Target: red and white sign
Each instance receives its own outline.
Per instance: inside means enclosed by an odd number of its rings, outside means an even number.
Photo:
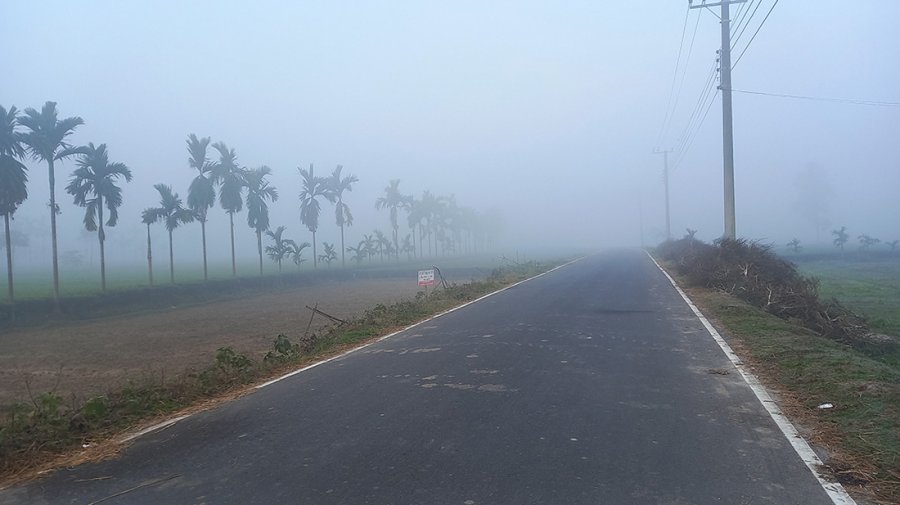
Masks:
[[[422,287],[427,286],[431,286],[435,284],[435,272],[433,268],[428,270],[422,270],[418,271],[418,286]]]

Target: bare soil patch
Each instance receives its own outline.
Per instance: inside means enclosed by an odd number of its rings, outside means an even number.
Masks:
[[[388,304],[415,296],[418,287],[407,279],[368,279],[355,281],[332,281],[310,286],[280,290],[239,299],[169,310],[150,314],[131,315],[92,321],[57,324],[42,328],[31,328],[9,331],[0,336],[0,405],[29,400],[29,395],[52,390],[64,397],[86,398],[120,388],[130,380],[139,380],[151,377],[170,377],[211,364],[216,349],[227,346],[247,355],[258,355],[270,349],[275,336],[281,333],[295,339],[303,334],[309,321],[310,311],[304,307],[318,304],[319,308],[335,316],[346,319],[359,315],[376,304]],[[323,317],[317,315],[310,330],[318,331],[331,323]]]

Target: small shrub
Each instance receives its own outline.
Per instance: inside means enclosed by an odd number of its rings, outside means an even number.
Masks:
[[[289,361],[296,358],[302,352],[299,344],[292,344],[288,337],[280,333],[273,342],[273,351],[268,351],[264,357],[264,362],[271,363],[281,363]]]
[[[236,352],[232,347],[222,347],[217,350],[215,358],[216,363],[220,370],[227,375],[241,374],[247,371],[253,364],[252,360],[246,356]]]

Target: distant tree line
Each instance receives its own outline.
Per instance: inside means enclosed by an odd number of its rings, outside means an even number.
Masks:
[[[160,222],[167,230],[169,251],[169,281],[175,283],[173,232],[191,222],[200,222],[204,281],[208,279],[206,227],[209,211],[218,204],[229,218],[232,276],[237,274],[235,254],[234,217],[247,208],[247,225],[255,232],[260,276],[263,272],[263,253],[281,269],[284,261],[290,261],[299,267],[305,260],[302,253],[311,246],[314,269],[320,261],[329,266],[339,258],[335,244],[322,242],[323,252],[319,255],[317,237],[323,203],[334,205],[334,221],[340,232],[340,258],[342,267],[346,264],[346,252],[355,264],[370,263],[376,255],[380,261],[418,258],[426,256],[473,253],[484,250],[501,229],[499,217],[458,205],[454,196],[439,196],[426,189],[419,198],[401,192],[399,179],[391,180],[375,203],[375,209],[387,211],[391,228],[389,236],[379,229],[365,235],[354,245],[345,245],[345,229],[353,225],[353,215],[345,198],[359,180],[354,174],[344,174],[340,164],[328,176],[317,176],[311,163],[308,168],[298,167],[300,178],[298,207],[300,221],[311,233],[312,242],[299,242],[283,236],[287,228],[281,225],[271,229],[269,206],[279,200],[279,191],[268,181],[273,169],[266,166],[250,168],[240,164],[235,150],[224,143],[190,133],[186,141],[188,167],[196,173],[188,188],[185,202],[170,184],[155,184],[160,206],[144,209],[140,217],[147,230],[148,283],[154,284],[151,226]],[[83,224],[87,231],[96,232],[100,248],[101,290],[106,290],[105,244],[107,228],[115,227],[119,220],[118,209],[122,204],[122,184],[132,181],[132,172],[124,163],[111,161],[106,144],[75,146],[67,140],[84,121],[79,117],[59,118],[56,102],[47,101],[40,111],[27,107],[21,115],[16,107],[0,107],[0,214],[4,219],[9,301],[15,303],[11,246],[14,233],[9,226],[18,207],[27,199],[28,170],[24,163],[29,158],[46,163],[48,168],[53,284],[53,300],[59,309],[59,276],[56,222],[60,209],[56,196],[55,163],[74,157],[76,166],[65,189],[77,206],[84,208]],[[406,218],[409,233],[400,236],[401,214]],[[264,236],[270,242],[264,248]],[[211,147],[216,157],[209,157]]]

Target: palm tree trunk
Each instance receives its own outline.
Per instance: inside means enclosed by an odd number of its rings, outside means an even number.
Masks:
[[[344,227],[343,222],[340,227],[341,235],[341,249],[342,253],[341,256],[342,264],[342,268],[346,267],[345,266],[345,253],[344,232]]]
[[[230,226],[230,240],[231,250],[232,264],[233,276],[236,276],[236,263],[235,258],[234,235],[233,212],[229,212]]]
[[[256,230],[258,246],[259,262],[259,268],[260,276],[264,275],[263,274],[263,261],[262,250],[261,233],[261,229]]]
[[[102,196],[98,196],[98,237],[100,249],[101,282],[101,288],[104,293],[106,290],[105,259],[105,250],[104,245],[105,237],[103,225],[103,203]]]
[[[206,220],[205,219],[201,221],[202,246],[203,252],[203,261],[204,281],[208,281],[207,256],[206,237],[205,228],[205,224]]]
[[[60,305],[59,282],[58,256],[56,216],[55,180],[54,163],[52,155],[48,161],[50,197],[51,221],[51,240],[53,281],[54,299],[54,308],[57,313],[61,311]]]
[[[399,253],[398,232],[398,227],[395,227],[393,231],[394,253],[395,259],[399,259]]]
[[[172,230],[168,230],[169,240],[169,245],[170,267],[170,282],[174,285],[174,264],[173,245]]]
[[[148,265],[149,283],[152,287],[154,283],[153,280],[152,257],[151,237],[150,232],[150,224],[147,224],[147,257]]]
[[[313,240],[312,244],[313,248],[314,269],[317,268],[316,237],[316,232],[312,231]]]
[[[8,293],[10,305],[10,320],[15,322],[14,297],[13,272],[11,242],[10,223],[10,217],[8,213],[4,215],[7,264],[7,271]]]

